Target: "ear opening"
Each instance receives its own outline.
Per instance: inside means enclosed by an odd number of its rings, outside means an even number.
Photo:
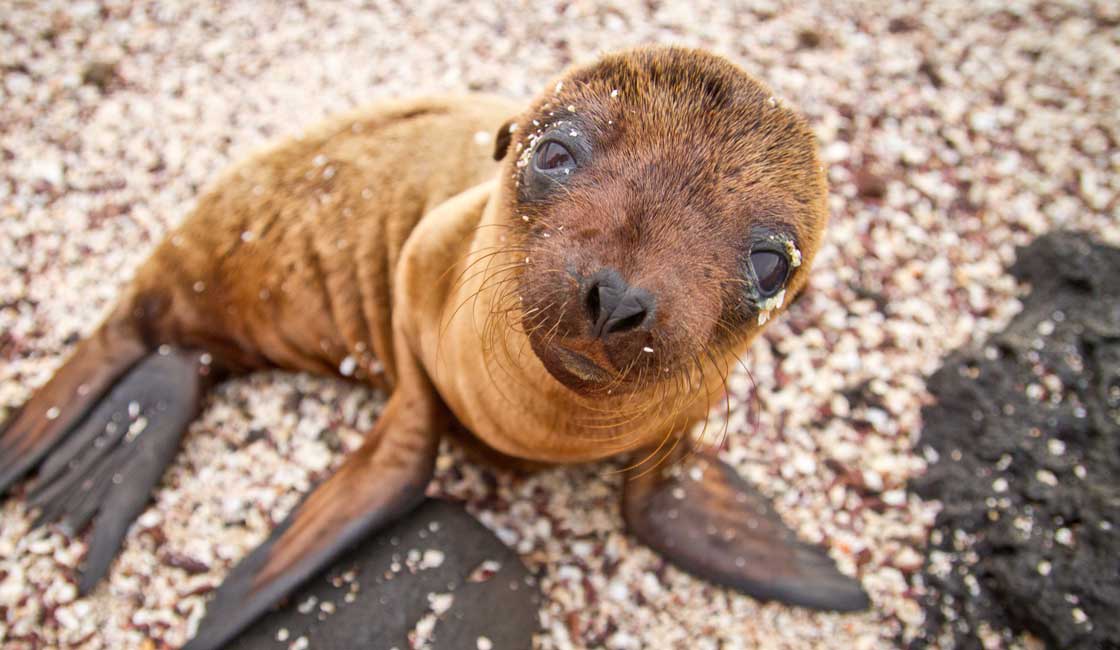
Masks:
[[[517,124],[515,119],[510,119],[503,123],[496,133],[494,153],[493,154],[494,160],[499,161],[504,158],[512,140],[512,134],[517,130]]]

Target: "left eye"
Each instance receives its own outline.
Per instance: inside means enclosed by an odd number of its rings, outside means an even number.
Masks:
[[[769,297],[777,293],[785,283],[787,273],[789,268],[789,264],[785,257],[779,253],[772,251],[756,251],[751,254],[750,261],[758,282],[760,293],[765,297]]]
[[[562,144],[554,140],[549,140],[544,142],[538,147],[535,155],[534,164],[538,170],[551,172],[571,170],[576,167],[575,160],[570,151]]]

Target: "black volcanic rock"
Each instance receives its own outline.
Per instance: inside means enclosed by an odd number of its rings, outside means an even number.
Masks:
[[[278,609],[260,619],[228,647],[232,650],[279,650],[301,646],[318,650],[383,650],[422,647],[438,650],[492,648],[496,650],[525,650],[531,647],[532,637],[539,629],[539,589],[517,555],[457,504],[432,499],[395,526],[361,544],[324,573],[311,580]],[[414,636],[430,628],[430,643],[419,647]]]
[[[1021,313],[982,349],[955,352],[928,382],[937,403],[923,411],[924,428],[918,448],[937,461],[911,487],[925,498],[940,499],[945,506],[936,521],[922,578],[927,589],[925,636],[912,643],[914,649],[928,648],[939,638],[942,646],[967,650],[983,648],[982,635],[1011,637],[1027,631],[1055,650],[1108,650],[1120,648],[1120,546],[1116,528],[1120,523],[1120,250],[1095,243],[1087,235],[1066,233],[1044,236],[1021,250],[1010,272],[1032,286]]]

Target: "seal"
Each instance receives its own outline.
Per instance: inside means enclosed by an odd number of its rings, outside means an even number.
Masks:
[[[696,49],[649,47],[613,54],[565,72],[527,107],[480,95],[387,103],[339,118],[247,160],[222,178],[143,266],[108,318],[0,432],[0,492],[38,466],[27,496],[42,522],[57,521],[72,533],[93,526],[79,587],[85,593],[105,574],[129,524],[144,507],[208,387],[225,376],[270,367],[339,375],[390,391],[386,408],[363,444],[228,575],[207,610],[190,650],[219,648],[261,613],[352,545],[398,519],[422,500],[443,434],[509,463],[574,463],[630,454],[621,509],[630,532],[687,571],[760,598],[846,612],[869,605],[859,584],[836,569],[824,549],[799,541],[762,497],[704,444],[706,415],[723,391],[728,370],[763,327],[801,292],[827,223],[827,184],[813,135],[803,119],[739,66]]]

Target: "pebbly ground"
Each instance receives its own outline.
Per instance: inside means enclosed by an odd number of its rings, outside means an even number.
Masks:
[[[875,602],[871,612],[850,616],[810,613],[725,592],[681,573],[623,533],[617,507],[618,465],[609,463],[517,476],[494,473],[444,449],[432,494],[458,500],[522,559],[542,589],[540,648],[880,648],[910,641],[926,629],[922,549],[940,505],[906,489],[930,462],[917,444],[930,395],[926,379],[950,351],[991,339],[1019,312],[1026,287],[1003,270],[1016,260],[1016,248],[1053,229],[1080,229],[1118,246],[1120,16],[1113,2],[997,2],[891,3],[557,2],[453,5],[432,0],[403,3],[107,2],[9,2],[0,18],[0,412],[16,406],[50,375],[77,338],[94,327],[134,268],[222,168],[279,135],[294,133],[327,114],[382,97],[475,89],[526,98],[563,66],[609,48],[652,41],[702,46],[728,55],[765,79],[813,122],[831,171],[833,222],[808,294],[751,349],[731,378],[728,402],[713,415],[709,437],[723,437],[724,458],[775,500],[776,508],[804,538],[828,544],[843,569],[859,576]],[[208,591],[358,440],[376,416],[384,396],[331,380],[271,373],[224,384],[212,395],[150,506],[134,526],[107,582],[87,598],[77,599],[73,575],[85,545],[52,529],[29,532],[30,517],[17,497],[0,503],[0,645],[6,648],[155,648],[180,646],[200,618]],[[986,633],[988,648],[1034,647],[1036,637]],[[1050,576],[1075,570],[1054,558]]]

